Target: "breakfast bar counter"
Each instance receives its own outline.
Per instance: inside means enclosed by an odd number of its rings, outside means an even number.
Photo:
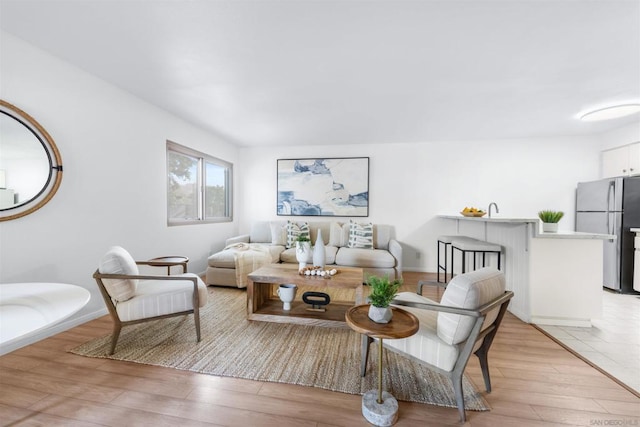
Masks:
[[[541,233],[539,218],[479,217],[465,217],[459,215],[438,215],[442,220],[442,234],[455,234],[467,236],[503,246],[503,262],[501,270],[505,273],[507,288],[515,293],[508,310],[526,323],[572,326],[591,326],[591,319],[601,317],[603,250],[603,240],[616,239],[613,235],[564,231],[553,233]]]

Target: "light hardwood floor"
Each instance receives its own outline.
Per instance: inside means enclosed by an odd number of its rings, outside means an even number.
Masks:
[[[211,376],[166,368],[72,355],[67,350],[92,338],[111,333],[111,320],[104,317],[0,357],[0,421],[3,426],[134,426],[138,425],[167,426],[225,425],[230,426],[306,426],[315,427],[368,425],[361,414],[361,397],[307,387]],[[493,410],[486,412],[467,411],[469,426],[640,425],[640,399],[606,376],[571,354],[536,329],[507,314],[489,355],[493,392],[485,396]],[[414,403],[400,402],[400,417],[397,426],[459,425],[457,410]],[[474,355],[466,371],[476,385],[483,385],[478,363]],[[413,292],[418,280],[430,275],[405,273],[405,287]],[[425,295],[437,299],[434,290],[425,288]]]

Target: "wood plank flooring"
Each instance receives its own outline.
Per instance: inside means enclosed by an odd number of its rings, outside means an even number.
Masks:
[[[271,426],[283,427],[294,426],[324,427],[369,425],[361,415],[361,397],[307,387],[220,377],[139,364],[78,356],[65,351],[92,338],[111,333],[111,319],[103,317],[0,357],[0,422],[2,426]],[[467,411],[468,426],[493,426],[640,425],[640,399],[612,380],[573,355],[534,328],[507,314],[489,355],[493,392],[485,396],[493,410],[486,412]],[[415,403],[400,402],[400,417],[397,426],[430,426],[459,425],[457,410]],[[466,371],[476,385],[483,385],[479,366],[474,355]],[[405,289],[413,291],[418,280],[432,277],[428,274],[405,273]],[[437,299],[434,288],[425,289],[425,295]]]

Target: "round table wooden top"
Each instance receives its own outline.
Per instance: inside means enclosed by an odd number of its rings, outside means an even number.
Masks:
[[[391,321],[388,323],[376,323],[368,317],[369,303],[352,307],[345,313],[346,322],[352,329],[359,333],[365,334],[373,338],[392,339],[406,338],[415,334],[419,328],[419,320],[411,313],[405,310],[395,307],[391,307],[393,314]]]
[[[172,265],[177,265],[189,262],[189,258],[185,256],[165,256],[163,257],[159,257],[148,260],[148,263],[151,265],[163,266]]]

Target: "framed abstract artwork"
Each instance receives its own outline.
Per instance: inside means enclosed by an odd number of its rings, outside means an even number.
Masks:
[[[336,216],[365,217],[369,215],[369,157],[356,157],[354,158],[327,158],[277,159],[277,216]]]

